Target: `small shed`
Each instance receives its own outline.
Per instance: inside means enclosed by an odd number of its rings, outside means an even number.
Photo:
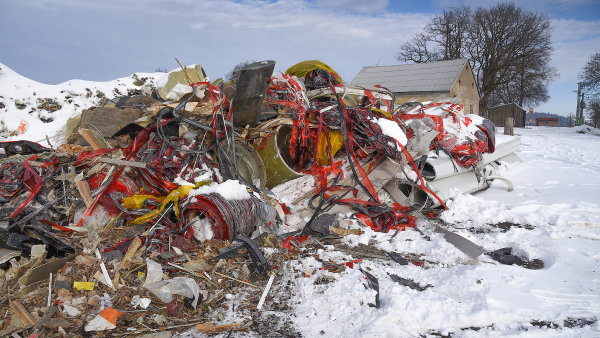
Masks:
[[[558,127],[558,118],[536,118],[536,126],[543,126],[554,127]]]
[[[495,125],[500,127],[504,127],[505,125],[506,118],[511,117],[514,119],[514,127],[523,128],[525,127],[526,119],[526,110],[521,107],[515,103],[509,103],[490,108],[482,115],[492,121]]]
[[[352,80],[351,85],[369,88],[378,85],[383,86],[395,94],[395,102],[399,104],[410,101],[433,101],[456,98],[464,107],[464,112],[479,115],[479,93],[471,67],[468,59],[456,59],[425,63],[406,64],[386,66],[376,66],[364,67]]]

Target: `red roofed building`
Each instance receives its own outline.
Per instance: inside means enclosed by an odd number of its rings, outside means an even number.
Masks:
[[[536,118],[536,126],[541,126],[558,127],[558,118]]]

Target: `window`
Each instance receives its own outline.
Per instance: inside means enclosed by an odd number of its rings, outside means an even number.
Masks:
[[[470,109],[470,114],[473,114],[473,106],[471,103],[470,107],[469,111]]]

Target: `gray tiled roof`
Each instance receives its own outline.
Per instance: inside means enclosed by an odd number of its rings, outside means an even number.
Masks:
[[[456,80],[468,59],[451,60],[426,63],[404,64],[400,65],[364,67],[356,76],[352,81],[351,85],[366,87],[371,87],[374,85],[380,85],[387,88],[393,92],[399,93],[406,92],[440,92],[449,91]]]

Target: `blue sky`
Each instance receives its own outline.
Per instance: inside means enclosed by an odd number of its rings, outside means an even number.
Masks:
[[[54,84],[76,78],[90,80],[109,80],[140,71],[151,72],[158,68],[176,69],[175,56],[185,64],[201,63],[212,80],[222,76],[238,63],[247,60],[273,59],[277,61],[276,70],[283,71],[297,62],[308,59],[321,59],[337,71],[349,82],[363,66],[398,64],[395,58],[401,44],[423,28],[432,16],[444,9],[464,3],[473,7],[490,5],[498,1],[478,0],[432,0],[428,1],[350,0],[250,0],[242,1],[220,0],[130,0],[0,0],[0,61],[24,76],[41,82]],[[552,63],[559,70],[560,78],[549,85],[551,100],[538,106],[535,110],[567,115],[575,110],[577,75],[591,54],[600,51],[600,0],[529,0],[514,2],[525,9],[547,12],[552,20],[554,53]]]

